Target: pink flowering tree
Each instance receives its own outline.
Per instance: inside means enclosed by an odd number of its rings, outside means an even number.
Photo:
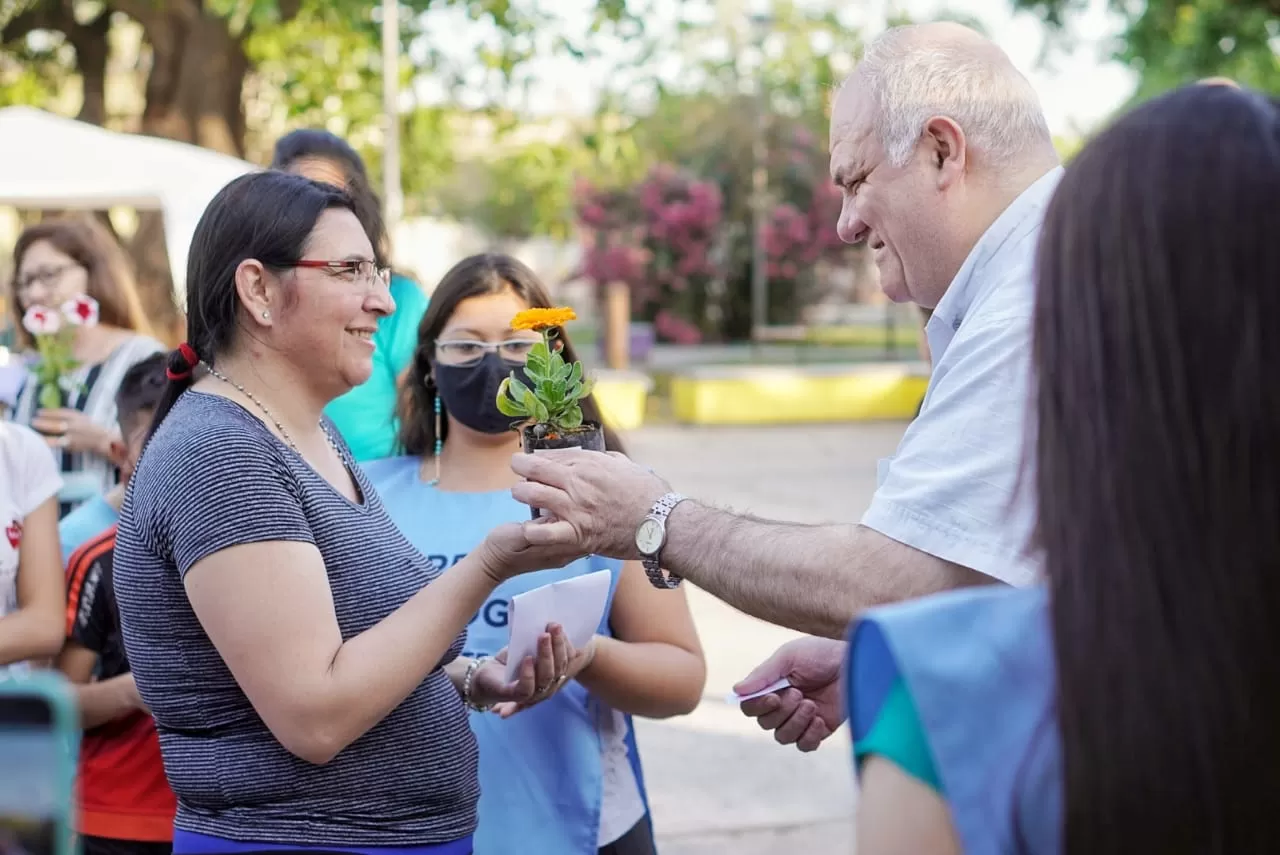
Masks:
[[[711,286],[718,272],[711,256],[722,218],[720,189],[713,183],[696,179],[662,163],[652,169],[638,186],[622,189],[602,189],[580,183],[578,194],[578,215],[584,242],[584,272],[595,283],[626,282],[631,288],[633,318],[653,323],[656,334],[664,340],[692,345],[719,333],[707,320]]]
[[[842,202],[840,192],[827,178],[825,159],[813,135],[802,126],[789,129],[774,151],[770,166],[772,207],[761,231],[769,284],[769,319],[771,323],[796,323],[803,306],[821,296],[821,274],[827,265],[851,264],[854,250],[839,239],[836,229]]]
[[[606,188],[579,184],[576,211],[585,249],[584,273],[598,284],[621,280],[632,288],[633,319],[652,322],[660,340],[684,343],[746,339],[751,329],[752,236],[755,225],[751,207],[752,167],[750,111],[713,101],[701,117],[696,103],[676,113],[702,118],[696,133],[684,128],[667,142],[660,135],[644,142],[670,158],[634,186]],[[785,325],[800,322],[803,308],[824,295],[829,270],[855,265],[856,250],[839,241],[836,230],[842,198],[829,179],[826,149],[814,128],[826,123],[825,117],[787,117],[774,115],[768,129],[768,209],[761,230],[768,284],[768,324]]]

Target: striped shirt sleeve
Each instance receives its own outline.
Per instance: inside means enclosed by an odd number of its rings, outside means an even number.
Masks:
[[[212,426],[198,443],[169,444],[154,450],[168,458],[147,461],[167,476],[134,483],[137,516],[155,526],[154,539],[168,552],[182,577],[203,559],[233,546],[269,541],[315,542],[302,502],[300,487],[283,456],[288,452],[274,439],[223,425]]]

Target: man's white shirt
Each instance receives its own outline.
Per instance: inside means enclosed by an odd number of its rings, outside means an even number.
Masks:
[[[1031,584],[1038,576],[1039,560],[1029,547],[1035,519],[1033,439],[1034,403],[1031,370],[1031,326],[1034,307],[1034,260],[1044,211],[1063,173],[1059,166],[1039,179],[1012,203],[980,238],[934,311],[926,330],[934,368],[919,416],[909,426],[894,456],[880,462],[879,486],[861,523],[899,542],[1014,585]]]

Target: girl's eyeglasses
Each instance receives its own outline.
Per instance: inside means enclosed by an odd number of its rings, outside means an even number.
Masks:
[[[480,362],[487,353],[495,352],[507,362],[524,364],[527,360],[531,349],[538,343],[538,339],[513,339],[498,343],[465,340],[436,341],[437,358],[441,364],[456,366],[466,366]]]

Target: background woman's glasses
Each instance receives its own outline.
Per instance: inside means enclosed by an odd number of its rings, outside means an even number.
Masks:
[[[28,291],[36,285],[52,286],[57,283],[63,273],[81,266],[73,261],[53,267],[41,269],[32,272],[18,280],[14,284],[15,292],[20,295]]]

